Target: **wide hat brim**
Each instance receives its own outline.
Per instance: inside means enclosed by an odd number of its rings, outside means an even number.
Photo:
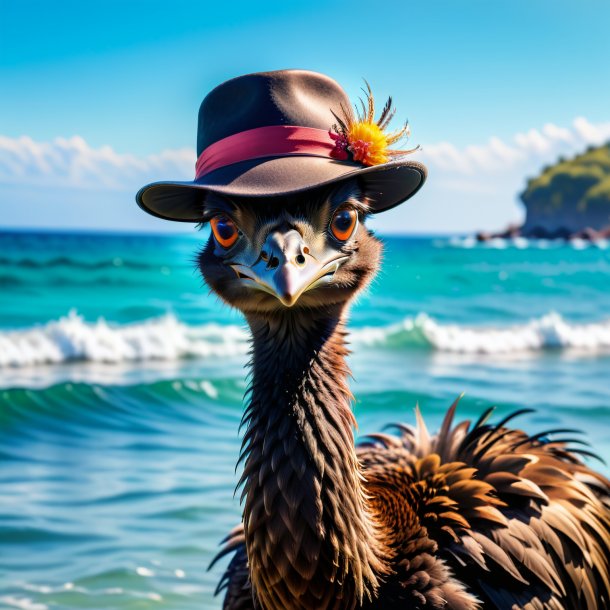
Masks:
[[[164,181],[147,184],[136,194],[136,201],[143,210],[157,217],[168,220],[196,223],[202,221],[205,191],[238,197],[260,198],[294,194],[354,178],[361,183],[374,213],[384,211],[396,206],[413,196],[424,184],[427,174],[425,166],[415,161],[403,159],[368,167],[355,163],[314,156],[299,155],[244,161],[220,168],[193,182]]]

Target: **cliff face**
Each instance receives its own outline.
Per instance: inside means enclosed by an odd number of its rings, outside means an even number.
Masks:
[[[526,209],[526,219],[520,234],[527,234],[564,232],[573,234],[588,228],[599,230],[610,226],[610,144],[596,148],[590,148],[584,153],[569,160],[560,159],[556,165],[544,169],[540,176],[529,180],[525,191],[520,195]]]

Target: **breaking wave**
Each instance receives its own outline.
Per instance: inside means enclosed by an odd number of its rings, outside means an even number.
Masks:
[[[357,330],[356,337],[362,343],[387,347],[420,346],[443,352],[458,353],[504,354],[551,349],[572,349],[588,352],[595,352],[610,349],[610,319],[594,323],[570,323],[557,313],[552,312],[523,324],[500,327],[484,326],[468,326],[453,324],[442,324],[425,314],[421,314],[414,318],[407,318],[400,323],[383,328],[365,328]]]
[[[0,367],[21,367],[79,361],[113,363],[147,361],[168,361],[192,358],[219,358],[242,355],[248,351],[248,334],[244,326],[209,323],[198,327],[184,324],[171,314],[141,322],[121,325],[110,324],[102,319],[93,323],[87,322],[73,310],[69,315],[43,325],[20,330],[0,332]],[[356,346],[367,346],[385,349],[429,349],[442,352],[473,354],[507,354],[519,352],[533,352],[551,349],[572,349],[587,353],[593,353],[610,349],[610,319],[593,323],[572,323],[553,312],[523,324],[508,326],[470,326],[440,323],[426,314],[406,318],[399,323],[383,327],[362,327],[351,330],[351,342]]]
[[[44,325],[16,331],[5,331],[0,333],[0,367],[20,367],[44,364],[54,364],[72,361],[104,362],[109,363],[163,360],[174,360],[199,357],[203,358],[224,357],[246,352],[248,348],[246,331],[238,326],[211,324],[193,327],[181,323],[171,314],[137,323],[121,325],[112,325],[101,319],[94,323],[87,322],[74,311],[68,315]]]

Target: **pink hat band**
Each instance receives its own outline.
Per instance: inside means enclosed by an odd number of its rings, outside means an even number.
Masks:
[[[335,148],[335,143],[327,130],[307,127],[284,125],[276,125],[256,128],[240,132],[217,141],[203,150],[196,163],[195,181],[217,169],[240,162],[269,157],[276,157],[296,155],[303,155],[333,158],[331,153]]]

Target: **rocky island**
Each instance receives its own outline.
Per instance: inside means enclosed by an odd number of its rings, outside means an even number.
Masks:
[[[499,233],[479,232],[476,237],[480,242],[495,238],[513,238],[518,237],[556,239],[568,239],[577,238],[594,240],[610,238],[610,143],[599,147],[590,147],[583,153],[568,160],[561,157],[555,165],[545,167],[539,176],[528,180],[526,189],[521,193],[520,197],[526,209],[526,218],[523,226],[513,225]]]

